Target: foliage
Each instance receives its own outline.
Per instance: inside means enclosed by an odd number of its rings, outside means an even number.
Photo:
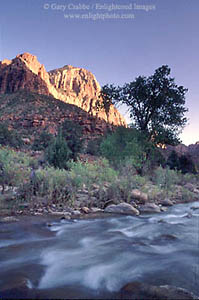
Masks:
[[[44,150],[49,146],[52,141],[53,137],[53,135],[45,131],[42,131],[40,135],[37,135],[32,146],[32,149],[35,150]]]
[[[195,165],[191,158],[187,155],[183,155],[179,157],[180,170],[181,170],[183,174],[190,173],[196,174],[197,172],[196,166]]]
[[[186,155],[184,155],[178,156],[176,152],[177,151],[172,151],[169,156],[166,163],[169,167],[170,169],[175,170],[180,170],[183,174],[190,173],[196,174],[197,172],[196,167],[190,156]]]
[[[53,202],[56,203],[60,201],[63,203],[64,201],[68,201],[70,197],[69,194],[70,187],[69,187],[67,179],[67,171],[63,169],[56,169],[53,167],[46,167],[43,169],[39,169],[35,171],[34,177],[34,181],[31,180],[21,185],[19,190],[20,198],[22,198],[26,200],[30,199],[32,196],[43,197],[47,198],[49,202]]]
[[[0,144],[4,146],[8,146],[12,147],[17,148],[21,147],[23,145],[23,141],[19,135],[14,130],[10,131],[5,124],[0,124]]]
[[[75,186],[80,187],[82,187],[84,183],[86,186],[90,186],[92,184],[96,183],[100,185],[104,183],[105,182],[113,182],[117,177],[117,171],[110,167],[108,162],[106,159],[102,159],[100,163],[83,163],[79,161],[76,162],[72,161],[68,162],[68,166],[70,170],[68,174],[73,181]]]
[[[112,134],[107,136],[102,142],[100,146],[100,150],[103,156],[110,160],[114,165],[118,165],[126,160],[135,168],[138,174],[142,174],[145,167],[146,169],[154,164],[159,164],[161,155],[151,142],[147,141],[146,135],[145,135],[137,130],[132,128],[118,127],[116,131]]]
[[[111,105],[117,105],[117,101],[114,101],[115,98],[116,100],[118,95],[117,88],[113,86],[115,85],[110,84],[112,85],[108,86],[110,85],[105,85],[102,87],[97,100],[95,104],[95,109],[98,111],[104,110],[108,118]],[[110,92],[110,88],[111,90],[111,95]]]
[[[62,124],[61,126],[61,130],[63,138],[65,139],[70,150],[71,151],[70,156],[71,159],[75,159],[76,161],[78,153],[81,151],[82,147],[83,140],[82,137],[83,133],[82,132],[82,127],[76,122],[69,120],[65,120]]]
[[[176,151],[173,150],[168,157],[166,164],[168,166],[169,166],[170,169],[175,170],[180,170],[180,161],[178,156],[176,152]]]
[[[0,184],[3,188],[3,193],[6,185],[11,186],[19,185],[21,183],[26,180],[28,180],[30,172],[30,166],[33,162],[33,159],[29,158],[27,155],[22,152],[16,152],[7,148],[1,148],[0,151]]]
[[[191,183],[195,185],[198,185],[198,189],[199,187],[199,174],[187,173],[183,174],[181,174],[181,179],[180,183],[183,185],[185,185],[187,183]]]
[[[86,148],[86,153],[91,154],[89,155],[99,156],[100,154],[100,145],[102,141],[103,138],[95,138],[97,139],[93,139],[89,140]]]
[[[140,76],[136,78],[133,82],[127,83],[122,87],[116,87],[112,85],[108,86],[106,84],[106,96],[104,97],[104,101],[118,102],[125,104],[129,107],[131,117],[133,122],[133,126],[138,129],[149,134],[149,138],[153,139],[154,143],[169,144],[175,144],[179,142],[178,136],[181,130],[185,125],[187,121],[186,117],[183,115],[188,111],[185,107],[185,95],[188,90],[181,86],[176,85],[173,78],[169,77],[171,69],[166,65],[164,65],[157,69],[153,75],[148,77]]]
[[[181,179],[180,175],[177,171],[173,170],[170,170],[168,167],[164,168],[163,169],[160,165],[154,172],[153,182],[162,188],[166,189],[167,190],[171,189],[172,185],[179,184],[180,184]]]
[[[52,141],[48,147],[45,151],[45,158],[48,163],[56,168],[63,169],[67,168],[67,162],[70,158],[71,154],[71,151],[68,146],[67,143],[62,135],[62,133],[60,130],[57,136],[58,137],[53,138]]]

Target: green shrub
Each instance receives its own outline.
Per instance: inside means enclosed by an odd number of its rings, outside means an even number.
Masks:
[[[8,146],[16,148],[18,148],[22,146],[24,144],[23,141],[20,136],[16,131],[12,130],[13,131],[8,130],[8,127],[4,124],[0,124],[0,145],[4,146]]]
[[[199,188],[199,174],[195,174],[197,175],[191,173],[187,173],[185,174],[181,174],[181,184],[184,185],[187,183],[191,183],[197,185]]]
[[[82,125],[81,127],[78,123],[71,120],[65,120],[62,124],[60,128],[63,137],[66,141],[69,148],[71,152],[70,154],[70,158],[76,160],[77,158],[78,153],[80,153],[82,149],[83,140],[82,137],[83,134],[82,129]]]
[[[95,139],[89,140],[87,145],[86,152],[87,153],[91,155],[98,156],[101,154],[100,151],[100,145],[102,141],[102,138],[97,138]]]
[[[29,200],[32,196],[45,197],[50,201],[55,203],[61,201],[61,202],[70,200],[69,192],[70,188],[69,180],[68,182],[67,177],[67,171],[63,169],[56,169],[53,167],[47,167],[45,168],[36,170],[34,176],[34,181],[30,180],[21,186],[19,192],[21,197],[27,200]]]
[[[166,164],[168,166],[169,166],[170,169],[175,170],[180,170],[180,161],[178,156],[176,152],[176,151],[173,150],[168,157]]]
[[[180,170],[181,170],[183,174],[190,173],[196,174],[197,172],[196,167],[193,161],[190,156],[186,155],[183,155],[179,157]]]
[[[45,151],[45,158],[48,163],[56,168],[63,169],[67,168],[67,162],[70,158],[71,154],[71,151],[68,146],[65,140],[62,135],[62,132],[60,131],[57,136],[58,137],[53,138],[50,144],[46,150]]]
[[[17,186],[28,179],[30,174],[30,168],[31,164],[33,164],[34,159],[29,157],[25,153],[21,152],[16,152],[5,147],[0,149],[0,180],[0,184],[3,188],[3,192],[4,191],[5,185],[12,186]]]
[[[101,185],[105,182],[113,182],[117,177],[118,173],[114,169],[110,167],[108,162],[105,158],[99,163],[93,163],[95,164],[87,163],[83,163],[79,161],[75,162],[71,161],[67,164],[70,169],[69,173],[69,177],[73,180],[74,183],[78,188],[83,186],[84,183],[87,187],[94,183]]]
[[[39,150],[44,150],[49,146],[52,141],[53,137],[53,135],[45,131],[42,131],[40,135],[36,136],[36,137],[32,146],[32,149],[34,150],[41,151]]]
[[[174,170],[170,170],[167,166],[167,168],[163,168],[160,166],[154,171],[154,175],[153,179],[154,183],[160,186],[160,187],[165,189],[168,190],[170,189],[172,185],[179,184],[181,183],[181,174]]]
[[[159,165],[162,158],[160,153],[151,142],[147,141],[147,137],[142,133],[137,130],[132,128],[118,127],[116,131],[112,134],[107,136],[102,142],[100,146],[100,150],[103,156],[105,157],[116,166],[122,162],[128,160],[136,170],[138,174],[143,175],[144,171],[149,169],[155,166],[155,165]]]
[[[190,173],[196,174],[197,172],[196,166],[195,165],[193,161],[190,156],[186,155],[184,155],[178,156],[176,152],[177,151],[172,151],[169,156],[166,163],[169,167],[170,169],[175,170],[180,170],[183,174]]]

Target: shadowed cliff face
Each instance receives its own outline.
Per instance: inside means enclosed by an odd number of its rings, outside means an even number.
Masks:
[[[179,155],[177,156],[185,155],[191,158],[197,167],[198,169],[199,167],[199,142],[194,143],[196,144],[191,144],[187,146],[183,144],[180,144],[176,146],[167,145],[166,148],[167,149],[162,149],[160,150],[162,154],[163,154],[166,159],[168,158],[172,151],[174,151]]]
[[[125,120],[113,105],[110,108],[108,117],[105,111],[97,112],[95,106],[96,101],[98,98],[100,90],[100,86],[95,77],[91,72],[81,68],[77,68],[67,65],[62,68],[56,69],[49,72],[46,71],[44,66],[38,62],[37,57],[25,52],[24,54],[18,55],[15,59],[11,60],[6,59],[0,62],[0,94],[16,92],[23,89],[45,95],[51,95],[55,98],[63,101],[67,103],[76,105],[92,115],[102,119],[114,125],[122,125],[126,126]]]

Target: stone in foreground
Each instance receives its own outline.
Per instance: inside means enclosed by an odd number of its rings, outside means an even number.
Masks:
[[[159,206],[153,203],[147,203],[149,204],[141,205],[139,207],[139,211],[142,213],[157,213],[161,212],[161,210]]]
[[[138,210],[131,205],[127,203],[119,203],[121,204],[113,205],[115,204],[110,205],[105,208],[104,212],[109,213],[116,213],[123,214],[138,215],[140,214]]]
[[[199,299],[199,297],[190,292],[185,289],[173,286],[168,285],[160,286],[155,286],[144,283],[138,282],[131,282],[123,287],[121,290],[121,299],[142,299],[147,300],[151,299],[166,300],[182,300],[195,299]]]

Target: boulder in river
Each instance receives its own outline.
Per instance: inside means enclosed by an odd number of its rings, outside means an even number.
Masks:
[[[105,208],[104,212],[109,213],[114,213],[125,214],[134,215],[138,215],[140,214],[138,210],[130,204],[126,203],[120,203],[116,205],[113,205],[115,204],[110,205]]]
[[[157,213],[161,212],[161,208],[157,205],[153,203],[148,203],[144,205],[140,205],[139,207],[139,211],[142,213]]]
[[[132,282],[127,284],[121,289],[121,293],[120,295],[121,299],[143,299],[152,300],[150,299],[157,300],[178,300],[199,299],[197,296],[190,292],[185,289],[173,286],[168,285],[160,286],[155,286],[144,283],[138,282]]]
[[[163,206],[173,206],[173,202],[169,199],[167,198],[163,200],[160,202]]]
[[[0,295],[2,298],[3,299],[23,299],[32,298],[35,296],[35,292],[34,289],[29,289],[28,286],[28,281],[24,278],[25,279],[18,278],[20,279],[13,280],[12,284],[8,284],[1,288]]]

